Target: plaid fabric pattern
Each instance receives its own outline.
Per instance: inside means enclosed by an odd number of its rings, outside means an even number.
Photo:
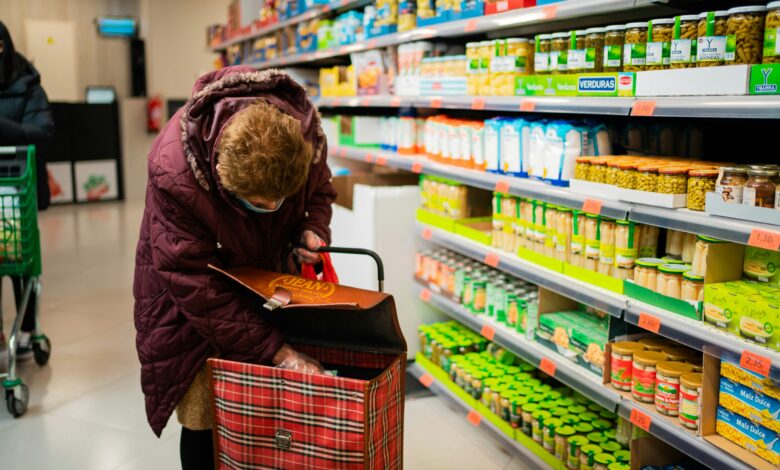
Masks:
[[[270,367],[211,359],[215,412],[215,431],[220,469],[318,469],[401,468],[401,453],[403,402],[403,358],[377,353],[360,353],[317,347],[295,347],[322,362],[372,368],[387,368],[374,383],[346,378],[306,374]],[[291,433],[290,449],[279,448],[276,437],[279,430]]]

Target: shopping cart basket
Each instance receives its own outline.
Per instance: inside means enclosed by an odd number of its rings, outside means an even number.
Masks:
[[[15,417],[19,417],[26,412],[29,400],[29,389],[16,374],[16,357],[17,337],[31,296],[35,296],[39,300],[41,289],[40,277],[41,273],[41,259],[40,240],[37,217],[37,197],[35,147],[31,146],[0,147],[0,233],[0,276],[12,276],[20,279],[21,287],[21,295],[16,300],[16,315],[7,341],[8,357],[8,372],[0,375],[6,396],[7,410]],[[47,364],[50,355],[51,347],[49,339],[41,333],[39,323],[39,302],[35,301],[35,328],[32,334],[33,349],[35,361],[40,365]],[[2,304],[0,300],[0,321],[2,318]]]
[[[278,469],[401,469],[403,464],[403,427],[406,344],[400,329],[392,296],[385,294],[253,269],[242,268],[220,271],[258,295],[265,301],[266,315],[280,330],[292,347],[320,361],[327,371],[335,371],[335,375],[308,374],[266,366],[209,359],[209,371],[213,394],[215,466],[221,469],[271,468]],[[323,247],[322,251],[370,254],[377,260],[381,287],[383,276],[381,262],[375,253],[362,250]]]

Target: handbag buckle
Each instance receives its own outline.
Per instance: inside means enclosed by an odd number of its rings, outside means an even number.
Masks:
[[[282,303],[272,298],[271,298],[267,300],[267,301],[263,306],[266,310],[271,311],[275,310],[278,308],[282,307]]]
[[[283,429],[277,429],[275,436],[275,445],[280,449],[286,450],[290,449],[292,440],[291,432]]]

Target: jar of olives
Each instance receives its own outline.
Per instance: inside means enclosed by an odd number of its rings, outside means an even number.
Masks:
[[[646,65],[645,70],[660,70],[668,68],[670,63],[671,43],[673,30],[673,26],[676,21],[672,18],[653,20],[649,23],[647,36],[646,57]]]
[[[698,15],[683,15],[675,18],[675,22],[673,30],[670,54],[670,68],[674,69],[679,68],[690,68],[696,66],[696,56],[698,29]]]
[[[691,170],[688,175],[687,208],[692,210],[703,211],[705,207],[706,194],[715,190],[716,182],[719,174],[719,170],[705,169],[698,169],[696,170]]]
[[[620,158],[615,158],[607,162],[607,167],[605,183],[609,185],[616,186],[618,185],[618,177],[620,173],[619,167],[622,159]]]
[[[592,161],[594,157],[589,157],[580,157],[576,158],[576,161],[574,173],[574,179],[583,180],[588,180],[589,169]]]
[[[603,58],[605,43],[605,37],[606,29],[597,27],[595,28],[586,29],[585,48],[585,70],[588,72],[602,72],[603,68]]]
[[[763,58],[763,63],[780,63],[780,38],[777,31],[780,31],[780,1],[773,1],[766,6],[768,10],[765,22]]]
[[[619,72],[622,68],[622,60],[626,29],[625,25],[612,25],[607,27],[604,39],[603,58],[603,66],[602,68],[604,72]]]
[[[550,73],[555,74],[566,74],[568,65],[568,52],[570,35],[567,33],[556,33],[552,35],[551,43],[550,62]]]
[[[623,71],[630,72],[634,72],[643,70],[646,62],[646,51],[648,31],[648,24],[644,22],[635,22],[626,24],[625,41],[623,52]]]
[[[659,168],[658,189],[658,193],[669,194],[685,194],[687,191],[687,185],[688,167],[672,166]]]
[[[728,11],[721,11],[702,12],[699,16],[697,46],[697,66],[700,67],[723,65],[726,56],[727,30],[727,23]]]
[[[657,164],[645,164],[637,167],[636,180],[635,189],[642,191],[657,192],[658,187],[659,165]]]
[[[761,62],[764,34],[764,27],[767,8],[763,6],[746,6],[733,8],[728,11],[729,16],[727,22],[727,49],[725,58],[726,64],[756,64]]]
[[[589,176],[588,181],[599,183],[605,183],[606,179],[607,161],[603,159],[597,159],[592,159],[589,171]]]
[[[545,74],[550,72],[550,60],[551,44],[552,34],[542,34],[536,36],[534,52],[534,67],[535,73]]]
[[[629,189],[635,189],[635,178],[637,171],[637,165],[632,161],[622,163],[618,165],[619,171],[617,179],[617,185],[622,188]]]

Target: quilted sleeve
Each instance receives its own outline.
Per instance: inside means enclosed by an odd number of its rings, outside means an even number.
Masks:
[[[311,194],[305,202],[306,217],[299,229],[299,234],[306,230],[312,230],[329,245],[331,241],[331,236],[330,225],[332,214],[332,205],[336,198],[336,191],[331,182],[332,175],[327,162],[327,144],[325,144],[322,153],[322,159],[311,167],[308,184],[312,189],[307,193]]]
[[[151,201],[152,206],[150,228],[153,267],[160,275],[174,301],[186,318],[202,336],[208,340],[223,358],[244,362],[269,363],[284,341],[283,336],[263,316],[256,302],[245,289],[207,268],[209,264],[220,266],[215,238],[210,232],[187,208],[196,207],[194,198],[203,197],[199,190],[182,191],[168,174],[160,173],[153,178]]]

